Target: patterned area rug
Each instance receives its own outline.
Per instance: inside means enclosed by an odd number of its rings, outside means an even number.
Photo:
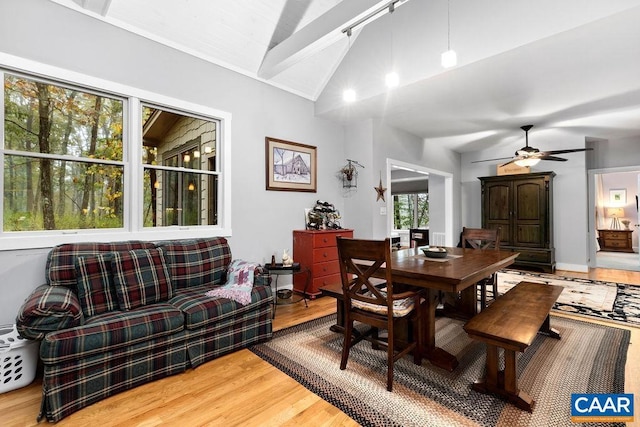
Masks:
[[[522,411],[496,397],[471,391],[471,384],[483,375],[485,358],[484,344],[471,340],[462,329],[462,321],[439,317],[436,322],[436,339],[439,346],[457,356],[460,364],[451,374],[424,361],[421,366],[414,365],[410,355],[396,363],[392,393],[386,391],[386,353],[374,350],[368,342],[362,342],[352,348],[346,371],[339,370],[342,335],[328,330],[336,318],[332,315],[276,332],[272,341],[250,347],[251,351],[300,383],[311,391],[340,409],[363,426],[548,426],[553,427],[570,426],[570,393],[623,393],[625,364],[630,335],[629,331],[570,319],[553,317],[550,324],[560,332],[562,339],[558,340],[539,335],[531,346],[518,359],[519,386],[536,400],[533,413]]]
[[[525,272],[513,270],[503,270],[498,273],[498,292],[502,294],[521,281],[528,281],[537,283],[556,284],[565,288],[554,307],[554,309],[575,314],[623,323],[630,326],[640,326],[640,286],[559,276],[550,274]]]

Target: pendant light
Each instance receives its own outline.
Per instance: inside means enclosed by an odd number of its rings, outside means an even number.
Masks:
[[[343,98],[344,102],[351,103],[356,101],[356,94],[355,90],[351,86],[351,59],[347,64],[347,82],[348,86],[343,93]],[[347,55],[350,55],[351,41],[352,29],[348,27],[347,31],[348,43],[348,48]]]
[[[454,67],[457,63],[457,55],[455,51],[450,48],[450,11],[449,0],[447,0],[447,50],[441,54],[441,63],[442,67],[447,68]]]
[[[390,58],[391,70],[386,74],[385,79],[385,83],[388,89],[396,88],[399,84],[399,76],[395,69],[394,59],[393,54],[393,26],[392,15],[395,10],[395,3],[391,2],[389,6],[390,35]]]

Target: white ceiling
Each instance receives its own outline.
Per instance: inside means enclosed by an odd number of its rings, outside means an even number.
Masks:
[[[342,30],[389,1],[364,0],[50,0],[102,20],[315,101],[317,115],[341,121],[378,116],[389,124],[424,138],[430,138],[461,152],[474,151],[523,139],[519,126],[531,123],[540,128],[568,128],[587,137],[611,139],[640,135],[640,0],[449,0],[451,47],[458,52],[459,65],[446,71],[439,66],[440,54],[447,46],[447,0],[401,0],[393,14],[381,13],[377,19],[355,28],[350,50]],[[392,59],[401,78],[401,86],[389,93],[382,82]],[[356,81],[359,101],[346,106],[340,97],[347,78]]]

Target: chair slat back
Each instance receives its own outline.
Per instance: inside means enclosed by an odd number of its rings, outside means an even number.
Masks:
[[[384,278],[386,290],[383,294],[378,286],[382,281],[374,276],[379,270],[387,265],[391,265],[391,250],[390,239],[380,240],[368,240],[337,237],[337,246],[343,292],[346,301],[351,307],[351,300],[358,300],[363,302],[387,307],[391,309],[393,305],[393,284],[390,269],[385,269]]]
[[[462,247],[464,248],[470,246],[475,249],[492,249],[499,250],[500,246],[500,228],[492,229],[471,228],[463,227],[462,238]]]

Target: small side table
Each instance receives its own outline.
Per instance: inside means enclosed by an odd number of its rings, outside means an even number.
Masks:
[[[300,263],[295,263],[290,266],[285,266],[281,263],[274,264],[266,264],[264,267],[270,279],[274,276],[275,293],[273,306],[273,318],[275,318],[277,305],[285,305],[297,303],[304,300],[305,307],[308,308],[306,293],[311,277],[311,271],[307,268],[301,268]],[[306,278],[304,290],[296,300],[293,295],[290,301],[284,301],[278,302],[278,277],[284,275],[288,275],[293,276],[299,274],[305,274]]]

